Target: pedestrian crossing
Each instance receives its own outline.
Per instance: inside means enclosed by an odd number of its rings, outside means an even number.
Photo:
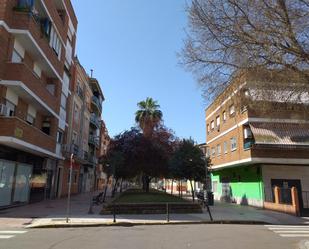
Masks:
[[[300,237],[298,238],[305,237],[303,238],[308,237],[309,239],[309,226],[307,225],[302,226],[292,225],[265,225],[266,228],[282,237],[293,238],[293,237],[295,238]]]
[[[26,233],[28,231],[18,230],[5,230],[1,231],[0,229],[0,240],[3,239],[10,239],[18,235]]]

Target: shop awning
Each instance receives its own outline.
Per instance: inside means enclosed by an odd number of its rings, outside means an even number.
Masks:
[[[281,145],[286,146],[284,145],[291,146],[289,145],[296,146],[309,146],[309,124],[285,123],[262,123],[254,122],[249,124],[255,140],[255,144]]]

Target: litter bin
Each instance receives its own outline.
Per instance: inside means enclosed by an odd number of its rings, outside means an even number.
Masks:
[[[207,202],[209,206],[213,206],[214,204],[214,197],[213,192],[209,191],[208,193],[207,191]]]

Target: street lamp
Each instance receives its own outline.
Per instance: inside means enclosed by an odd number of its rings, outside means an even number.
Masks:
[[[70,222],[69,221],[70,211],[70,206],[71,202],[70,204],[71,191],[72,177],[73,161],[73,157],[74,155],[72,149],[71,151],[70,162],[69,179],[68,193],[67,206],[67,210],[66,223]]]

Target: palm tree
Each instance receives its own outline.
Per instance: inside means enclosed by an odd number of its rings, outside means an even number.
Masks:
[[[160,105],[150,97],[147,97],[145,101],[142,101],[137,104],[139,108],[139,109],[135,114],[135,120],[139,125],[142,130],[145,137],[151,137],[153,131],[158,125],[161,122],[163,115],[160,109],[159,111]]]

